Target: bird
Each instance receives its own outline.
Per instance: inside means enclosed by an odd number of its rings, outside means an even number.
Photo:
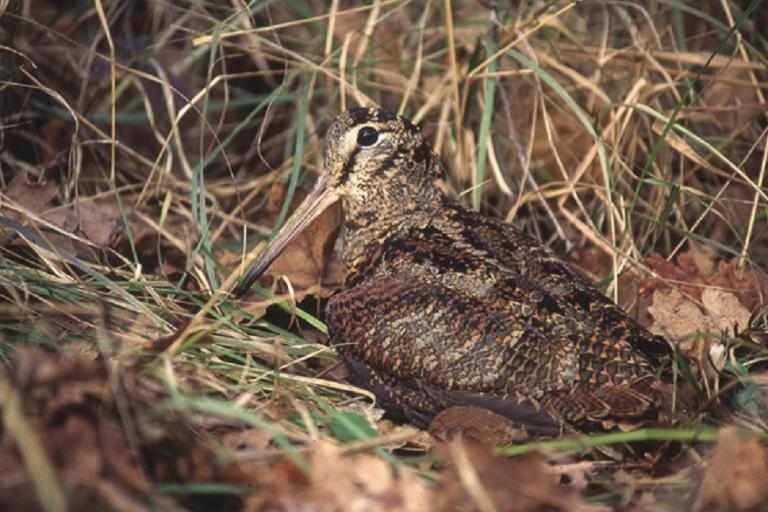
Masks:
[[[295,236],[331,204],[341,200],[344,217],[342,260],[345,272],[344,286],[329,299],[324,311],[331,346],[339,353],[353,380],[373,393],[378,405],[393,416],[425,428],[443,410],[456,406],[473,406],[487,409],[534,435],[557,436],[568,430],[586,431],[651,422],[658,416],[661,403],[659,360],[671,350],[665,340],[650,333],[545,245],[506,222],[468,208],[438,185],[446,177],[440,158],[414,123],[385,109],[358,107],[340,113],[327,130],[324,164],[312,190],[233,289],[233,296],[241,297]]]

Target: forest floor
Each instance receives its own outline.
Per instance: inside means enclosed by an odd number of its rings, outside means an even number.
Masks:
[[[0,296],[0,509],[4,510],[487,511],[536,510],[768,510],[768,177],[768,37],[768,10],[758,2],[511,2],[379,0],[367,2],[305,0],[212,2],[0,0]],[[506,220],[551,247],[676,351],[666,362],[678,382],[691,382],[669,425],[537,441],[501,439],[479,419],[422,430],[387,418],[369,392],[353,385],[327,339],[322,306],[345,282],[337,238],[344,214],[332,208],[270,267],[254,293],[239,301],[227,296],[240,274],[310,187],[322,164],[324,132],[337,113],[354,105],[381,105],[412,118],[440,155],[448,177],[445,186],[471,207]]]

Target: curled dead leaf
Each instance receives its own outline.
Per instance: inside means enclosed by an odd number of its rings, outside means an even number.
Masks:
[[[752,310],[764,300],[768,291],[768,278],[763,271],[757,268],[742,267],[740,258],[734,258],[729,261],[715,261],[713,251],[695,247],[690,250],[677,256],[674,262],[668,261],[656,253],[645,259],[645,264],[659,277],[650,277],[643,280],[641,292],[652,292],[659,289],[667,289],[672,282],[680,291],[696,300],[700,300],[704,289],[715,289],[734,294],[747,310]]]
[[[735,294],[718,289],[708,288],[702,292],[701,300],[708,317],[719,331],[733,332],[734,328],[738,326],[747,326],[749,323],[750,313],[741,303]]]
[[[186,320],[179,325],[171,334],[153,339],[141,347],[150,352],[161,352],[165,350],[177,341],[178,337],[186,331],[190,324],[190,320]],[[208,344],[213,342],[213,338],[209,332],[211,326],[207,323],[195,324],[195,326],[190,332],[186,332],[186,341],[194,339],[199,344]]]
[[[53,181],[31,182],[25,173],[18,173],[0,193],[0,213],[11,220],[24,224],[27,222],[27,212],[37,215],[41,214],[48,209],[50,204],[58,193],[58,187]],[[12,240],[16,233],[12,230],[7,228],[0,228],[0,244],[5,244]]]
[[[672,341],[677,343],[682,353],[689,359],[694,361],[701,379],[708,390],[712,389],[711,383],[716,379],[723,362],[723,347],[718,341],[717,336],[720,332],[717,325],[708,317],[690,297],[685,296],[675,288],[659,289],[653,292],[653,301],[648,310],[654,321],[650,330],[655,334],[661,335]],[[713,333],[708,337],[707,332]]]
[[[675,288],[657,290],[653,292],[652,303],[648,310],[654,320],[651,330],[654,334],[658,334],[672,340],[679,340],[693,333],[708,331],[717,332],[717,327],[702,311],[696,303]]]
[[[714,288],[704,289],[701,293],[701,307],[689,296],[684,295],[676,288],[656,289],[652,296],[652,305],[647,309],[654,320],[650,330],[678,343],[681,353],[696,363],[696,367],[708,392],[714,388],[711,384],[716,380],[725,362],[726,348],[720,341],[720,333],[725,332],[735,332],[739,326],[747,325],[749,321],[749,313],[735,294]]]
[[[13,367],[0,378],[13,387],[5,397],[15,396],[21,407],[16,409],[4,403],[3,427],[0,445],[0,473],[4,478],[4,485],[0,486],[0,510],[37,510],[39,504],[37,491],[42,465],[48,465],[54,472],[64,505],[71,510],[112,510],[141,511],[153,500],[148,499],[153,493],[136,460],[135,455],[108,399],[109,389],[103,367],[69,359],[37,349],[18,349]],[[29,464],[28,452],[32,448],[38,450],[36,460],[43,460],[45,464]],[[18,429],[25,424],[24,433]]]

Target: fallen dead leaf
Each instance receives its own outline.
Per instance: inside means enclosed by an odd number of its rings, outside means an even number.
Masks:
[[[753,437],[745,437],[736,427],[729,427],[719,431],[717,444],[708,457],[697,495],[692,507],[693,512],[709,512],[755,510],[764,511],[768,509],[768,450]]]
[[[49,472],[40,468],[48,466],[55,476],[53,486],[67,510],[90,511],[113,510],[141,512],[150,509],[174,511],[184,509],[177,502],[195,506],[206,500],[212,510],[230,510],[240,499],[231,496],[195,493],[170,497],[159,492],[152,484],[160,482],[195,483],[220,483],[253,487],[260,482],[263,472],[271,469],[268,464],[243,464],[222,455],[237,453],[238,449],[262,450],[268,441],[252,432],[225,434],[221,443],[221,429],[211,438],[202,429],[195,432],[166,413],[150,413],[150,405],[156,405],[160,397],[154,384],[147,386],[138,366],[133,365],[117,379],[122,384],[117,388],[126,407],[119,415],[114,384],[109,378],[104,363],[78,360],[39,349],[18,348],[11,366],[5,371],[0,371],[0,402],[3,412],[0,430],[0,510],[42,510],[36,484]],[[34,451],[36,464],[31,464],[29,456]],[[140,415],[132,418],[131,411],[143,411]],[[8,404],[12,401],[19,405],[13,407]]]
[[[737,296],[746,309],[753,310],[765,302],[768,289],[768,278],[763,270],[756,268],[741,268],[739,258],[734,258],[727,262],[723,261],[718,262],[717,269],[710,277],[707,284],[732,292]]]
[[[732,332],[735,327],[741,327],[749,325],[750,312],[742,305],[737,296],[732,293],[712,288],[707,288],[702,293],[701,300],[710,322],[714,325],[717,330],[722,331]]]
[[[46,220],[62,228],[65,232],[72,233],[98,246],[108,247],[114,245],[118,236],[123,232],[123,225],[120,210],[116,202],[103,200],[98,201],[91,198],[80,198],[74,203],[64,208],[59,208],[45,215]],[[62,239],[67,241],[71,252],[76,252],[82,256],[87,254],[84,246],[67,237],[62,236]]]
[[[433,510],[442,511],[481,511],[494,510],[501,512],[551,510],[554,506],[555,510],[594,512],[610,510],[604,506],[587,504],[580,499],[578,491],[560,484],[560,475],[546,463],[543,455],[536,452],[512,459],[493,454],[484,446],[457,438],[446,444],[441,452],[449,464],[437,485],[436,500]]]
[[[657,274],[659,278],[651,277],[642,280],[641,293],[647,293],[659,289],[667,289],[671,282],[684,293],[699,301],[704,290],[711,288],[734,294],[747,310],[752,310],[764,301],[768,290],[768,278],[761,269],[741,268],[739,258],[734,258],[729,261],[719,261],[715,266],[714,259],[710,258],[711,251],[702,251],[695,247],[689,251],[678,255],[673,263],[657,254],[650,256],[643,262]]]
[[[737,261],[714,263],[712,252],[693,249],[677,257],[675,264],[655,255],[647,259],[646,263],[663,277],[662,281],[646,279],[642,287],[645,291],[652,290],[652,303],[647,309],[653,320],[649,330],[677,343],[683,354],[695,362],[698,371],[708,391],[714,388],[709,385],[715,381],[724,364],[726,347],[719,341],[721,332],[733,334],[749,324],[750,315],[748,307],[757,303],[762,293],[758,270],[737,270]],[[674,281],[675,287],[669,286],[663,279]]]
[[[134,250],[145,274],[159,274],[164,276],[170,281],[179,281],[185,271],[185,267],[188,262],[188,255],[191,250],[189,246],[196,237],[194,228],[188,218],[171,218],[164,222],[159,230],[157,225],[144,222],[140,218],[131,225],[131,241],[126,237],[121,238],[115,249],[119,254],[131,254]],[[199,282],[194,279],[183,279],[185,289],[191,290],[198,288]],[[233,255],[229,252],[224,252],[222,256]],[[170,236],[163,235],[168,232]]]
[[[150,352],[162,352],[172,345],[176,341],[180,335],[186,331],[190,323],[190,320],[184,320],[171,334],[156,338],[142,345],[142,348]],[[194,338],[197,344],[209,344],[214,341],[210,333],[205,331],[210,330],[210,325],[204,322],[196,325],[191,331],[187,333],[186,340],[188,341]]]
[[[51,182],[30,183],[24,173],[16,175],[4,190],[0,194],[0,214],[25,226],[38,226],[37,217],[58,228],[64,233],[53,231],[49,228],[41,225],[38,230],[53,248],[66,251],[87,259],[92,259],[93,246],[106,247],[114,245],[123,231],[122,217],[118,205],[113,201],[83,197],[66,206],[55,207],[51,204],[58,194],[58,185]],[[13,240],[17,235],[15,230],[4,228],[0,230],[0,244],[5,244]],[[71,234],[91,244],[80,242],[65,233]]]
[[[717,253],[715,249],[711,246],[690,241],[691,247],[687,252],[683,253],[683,258],[687,258],[690,259],[700,275],[711,275],[715,273],[716,269],[716,261]]]
[[[13,221],[24,223],[25,219],[24,210],[36,214],[40,214],[46,210],[58,193],[58,187],[53,181],[30,182],[25,172],[15,175],[8,185],[0,193],[0,213]],[[0,228],[0,244],[6,244],[16,235],[16,231],[6,228]],[[11,208],[9,203],[13,204],[15,208]]]
[[[305,289],[321,283],[340,284],[343,278],[339,266],[331,266],[334,246],[342,220],[341,204],[336,203],[321,214],[300,234],[287,246],[283,252],[270,266],[263,275],[274,278],[285,275],[296,289]],[[271,225],[276,222],[288,189],[282,184],[275,184],[268,193],[264,212]],[[297,189],[291,202],[289,212],[293,212],[298,205],[304,200],[307,194],[304,190]],[[332,268],[335,272],[329,273]]]
[[[266,474],[262,483],[265,491],[246,500],[243,510],[248,512],[285,511],[340,512],[382,512],[386,511],[421,512],[432,510],[433,491],[415,475],[407,472],[395,473],[390,465],[380,458],[367,454],[344,458],[339,447],[325,441],[318,441],[306,455],[310,473],[306,474],[286,458]]]
[[[671,288],[664,290],[654,290],[652,298],[652,303],[648,309],[655,322],[651,325],[651,332],[673,340],[679,340],[697,331],[717,331],[716,325],[706,316],[695,302],[681,293],[678,289]]]
[[[712,389],[710,383],[716,379],[724,361],[723,357],[724,349],[723,345],[718,341],[719,327],[709,316],[705,315],[695,302],[674,288],[664,290],[660,289],[653,291],[652,305],[647,309],[654,320],[650,328],[651,332],[662,336],[677,343],[682,353],[690,360],[694,361],[707,389]],[[721,316],[721,323],[727,324],[729,320]],[[736,303],[739,302],[733,294],[729,294]],[[713,335],[705,335],[706,331]]]

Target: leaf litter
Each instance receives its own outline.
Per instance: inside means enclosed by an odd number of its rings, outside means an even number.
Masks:
[[[114,246],[125,233],[120,210],[113,200],[82,197],[68,204],[57,207],[51,204],[58,195],[60,187],[52,181],[30,182],[25,173],[18,173],[0,193],[0,214],[19,223],[25,227],[33,229],[35,233],[44,233],[43,237],[47,242],[47,248],[62,250],[89,260],[95,261],[93,250]],[[18,236],[17,230],[8,228],[0,228],[0,246],[15,241]]]
[[[93,361],[79,360],[38,349],[19,349],[12,367],[1,375],[20,405],[16,413],[44,449],[41,458],[55,470],[56,482],[68,508],[80,510],[141,510],[149,503],[168,511],[189,504],[185,499],[177,503],[152,489],[152,482],[187,486],[220,484],[243,489],[239,509],[248,511],[299,510],[352,512],[486,510],[513,511],[558,509],[567,510],[600,511],[607,508],[582,502],[579,488],[560,484],[560,474],[538,451],[513,460],[493,453],[487,445],[457,437],[436,445],[437,462],[445,468],[432,486],[411,468],[395,466],[380,457],[369,453],[348,454],[344,445],[321,439],[308,442],[301,450],[307,471],[274,447],[274,436],[262,430],[237,427],[237,422],[191,436],[184,427],[169,432],[168,427],[181,418],[162,413],[150,422],[135,423],[132,411],[146,409],[151,402],[159,406],[169,397],[139,377],[142,372],[135,362],[128,365],[133,373],[111,379],[103,360]],[[0,506],[8,510],[34,510],[39,498],[35,491],[36,467],[27,464],[19,430],[12,426],[20,422],[7,418],[0,440],[0,467],[3,475],[13,475],[0,490]],[[230,503],[230,498],[207,497],[210,507]]]

